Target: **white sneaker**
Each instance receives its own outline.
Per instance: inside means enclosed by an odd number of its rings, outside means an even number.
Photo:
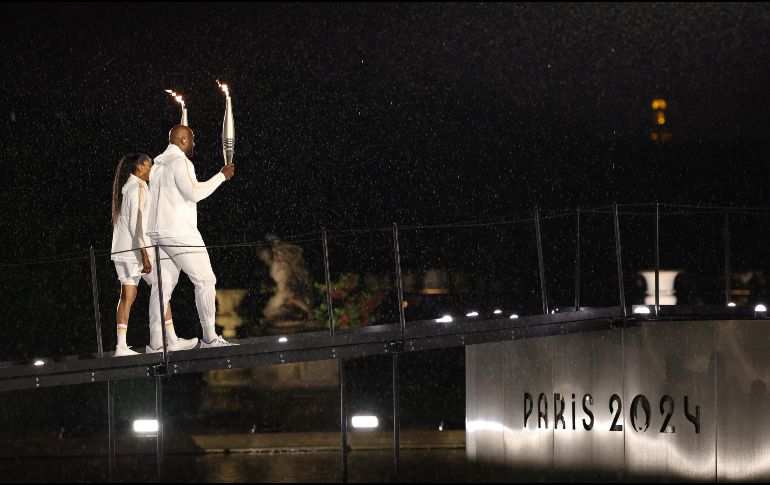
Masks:
[[[221,347],[228,346],[234,346],[239,344],[231,343],[227,342],[220,334],[215,339],[210,342],[206,342],[205,340],[201,340],[201,348]]]
[[[193,338],[187,339],[179,337],[176,341],[167,345],[168,349],[172,351],[179,351],[188,350],[192,349],[197,346],[198,342],[198,338]]]
[[[113,356],[115,357],[126,356],[135,355],[139,355],[139,353],[132,350],[127,346],[116,346],[116,350]]]
[[[195,347],[198,343],[198,338],[185,339],[183,338],[178,338],[174,343],[167,342],[167,351],[178,351],[189,350]],[[164,351],[162,346],[156,349],[148,345],[146,349],[145,353],[156,353]]]

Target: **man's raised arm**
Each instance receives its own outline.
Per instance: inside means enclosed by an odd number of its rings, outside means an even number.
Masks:
[[[185,198],[194,202],[198,202],[204,199],[213,193],[219,186],[223,182],[231,178],[234,169],[230,163],[209,180],[204,182],[198,182],[193,165],[189,159],[177,161],[174,165],[174,177],[177,188]]]

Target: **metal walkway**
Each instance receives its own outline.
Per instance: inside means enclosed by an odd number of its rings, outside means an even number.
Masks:
[[[605,329],[623,325],[623,313],[620,307],[586,308],[576,311],[522,317],[518,319],[502,318],[489,320],[440,323],[433,321],[411,322],[405,328],[403,336],[397,324],[381,325],[335,335],[324,332],[253,338],[239,341],[237,346],[170,352],[167,367],[162,353],[145,354],[115,358],[107,354],[103,357],[92,356],[88,357],[66,356],[45,361],[43,365],[7,362],[0,369],[0,391],[8,391],[141,378],[168,377],[179,374],[332,359],[344,359],[376,355],[394,354],[509,340],[538,337]],[[636,314],[626,320],[626,325],[634,326],[639,321],[660,319],[711,320],[756,319],[757,315],[753,308],[744,307],[686,306],[664,307],[657,314]]]

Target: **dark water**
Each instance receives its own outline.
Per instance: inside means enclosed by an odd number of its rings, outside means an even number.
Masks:
[[[301,453],[251,453],[166,455],[165,460],[163,481],[186,482],[341,482],[341,454],[337,451]],[[393,454],[391,450],[352,451],[348,456],[348,482],[384,482],[395,481],[418,482],[462,482],[467,480],[465,449],[439,449],[435,450],[402,450],[400,455],[402,472],[397,480],[393,474]],[[110,479],[106,457],[85,457],[80,458],[0,460],[0,470],[3,482],[59,482],[106,481]],[[114,480],[121,482],[156,481],[156,461],[153,455],[118,456]]]

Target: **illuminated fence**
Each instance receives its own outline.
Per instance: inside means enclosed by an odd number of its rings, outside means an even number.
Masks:
[[[307,333],[337,335],[367,328],[405,331],[407,324],[440,320],[447,322],[487,320],[563,312],[588,307],[619,306],[626,314],[635,311],[656,313],[661,305],[767,305],[765,275],[767,259],[762,236],[770,209],[640,204],[560,211],[527,211],[499,218],[426,226],[397,226],[360,230],[323,230],[292,236],[269,236],[267,240],[207,246],[215,272],[219,276],[217,320],[227,339],[247,339],[271,335]],[[89,250],[15,263],[5,263],[6,331],[16,336],[13,346],[0,347],[0,359],[29,362],[69,354],[101,356],[110,352],[115,341],[114,306],[119,290],[109,252]],[[190,335],[199,331],[189,283],[183,275],[171,301],[177,324]],[[147,289],[143,285],[132,312],[129,341],[146,341]],[[164,278],[156,261],[157,247],[149,246],[154,271]]]

